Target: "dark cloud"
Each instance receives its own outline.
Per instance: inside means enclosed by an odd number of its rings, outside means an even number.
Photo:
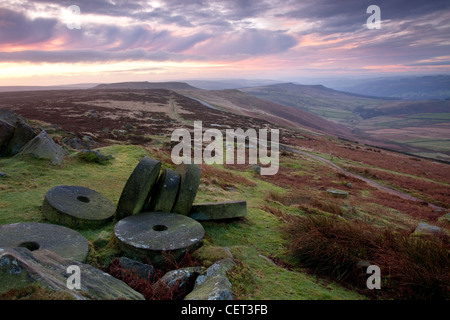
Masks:
[[[396,21],[413,19],[430,14],[444,12],[450,10],[450,1],[446,0],[435,0],[431,1],[415,0],[348,0],[344,1],[328,0],[304,0],[300,1],[295,0],[291,1],[286,1],[285,6],[291,9],[282,14],[278,14],[279,17],[288,17],[306,21],[317,22],[318,27],[307,32],[333,33],[342,32],[353,32],[365,24],[367,19],[370,15],[366,13],[368,7],[374,4],[380,6],[381,16],[381,20],[392,20]]]
[[[0,44],[28,45],[29,44],[44,42],[48,40],[53,36],[55,27],[57,23],[57,20],[51,19],[43,19],[41,18],[32,20],[27,18],[23,14],[6,9],[0,7]]]
[[[244,59],[248,57],[285,53],[296,47],[295,54],[304,56],[305,61],[319,61],[321,57],[335,58],[334,54],[346,61],[363,61],[375,64],[410,64],[424,63],[433,57],[446,56],[450,50],[448,43],[450,11],[450,1],[446,0],[349,0],[345,1],[323,0],[162,0],[159,7],[153,7],[148,1],[102,0],[28,0],[20,9],[0,9],[0,45],[36,44],[36,50],[32,50],[12,53],[0,52],[0,61],[71,62],[96,62],[130,60],[178,61],[193,60]],[[38,5],[50,4],[65,7],[77,4],[81,9],[81,14],[98,14],[108,18],[83,24],[81,30],[68,30],[62,22],[55,19],[31,19],[25,15],[26,10],[31,10]],[[373,3],[381,7],[382,30],[369,30],[363,26],[369,16],[366,12],[367,7]],[[59,51],[39,51],[39,44],[48,43],[55,38],[61,43]],[[259,18],[269,19],[273,17],[280,19],[271,21],[267,30],[255,21]],[[291,24],[308,22],[306,30],[293,34],[296,27]],[[275,30],[289,27],[273,25],[277,21],[283,21],[283,17],[288,20],[291,30]],[[303,47],[297,46],[298,39],[306,35]],[[126,17],[127,25],[117,23],[119,17]],[[309,46],[307,40],[319,40]]]
[[[29,2],[34,3],[54,4],[58,5],[62,7],[68,7],[72,5],[76,5],[80,7],[82,13],[93,13],[106,15],[119,16],[128,16],[134,12],[144,10],[146,7],[146,1],[134,1],[118,0],[114,1],[104,0],[40,0],[29,0]]]

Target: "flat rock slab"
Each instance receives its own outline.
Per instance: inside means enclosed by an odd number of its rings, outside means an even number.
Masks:
[[[151,193],[151,196],[147,212],[171,212],[177,196],[179,188],[180,182],[180,174],[177,173],[169,169],[164,169],[161,174],[155,186]]]
[[[171,212],[183,215],[188,215],[191,209],[193,203],[195,199],[198,189],[200,181],[200,167],[195,164],[186,164],[182,163],[176,167],[176,172],[180,174],[180,185],[177,197]]]
[[[6,249],[7,248],[24,247],[32,251],[47,249],[57,254],[63,258],[84,262],[87,257],[89,249],[87,240],[79,233],[66,227],[51,224],[39,223],[18,223],[0,226],[0,248]]]
[[[13,289],[19,290],[33,284],[37,284],[46,289],[51,294],[58,294],[59,299],[88,300],[144,300],[143,296],[128,286],[123,282],[100,270],[89,265],[63,258],[53,252],[46,250],[30,251],[24,248],[16,248],[12,249],[0,249],[0,294]],[[67,286],[68,283],[75,284],[71,278],[76,275],[77,270],[74,269],[70,270],[69,267],[78,269],[80,277],[80,288],[75,288],[71,291]]]
[[[327,189],[327,193],[335,197],[340,198],[347,198],[348,196],[348,192],[340,190],[332,189]]]
[[[229,219],[236,218],[246,216],[247,212],[247,205],[246,201],[226,201],[222,202],[211,202],[194,204],[191,209],[189,216],[194,219],[200,221],[216,220]]]
[[[44,199],[42,210],[44,217],[53,223],[61,224],[69,227],[82,228],[87,228],[103,226],[112,220],[116,209],[113,203],[108,199],[96,191],[88,188],[77,186],[56,186],[48,191]]]
[[[119,221],[114,228],[115,235],[119,241],[119,245],[125,255],[133,259],[143,261],[150,260],[153,265],[165,264],[163,252],[169,251],[177,259],[184,252],[198,246],[203,238],[205,233],[203,226],[198,222],[186,216],[170,213],[149,213],[142,213],[128,217]]]
[[[35,157],[50,160],[54,164],[61,164],[63,157],[67,155],[67,153],[62,147],[55,143],[53,139],[48,135],[46,131],[42,131],[40,133],[27,143],[23,147],[19,153],[20,154],[27,154],[31,155]]]
[[[120,220],[126,217],[139,213],[148,201],[150,194],[150,192],[158,177],[161,165],[161,162],[150,158],[147,156],[141,160],[132,173],[126,183],[119,200],[116,212],[116,220]]]

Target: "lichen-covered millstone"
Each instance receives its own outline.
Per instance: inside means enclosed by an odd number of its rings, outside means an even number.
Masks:
[[[88,254],[89,248],[87,240],[79,233],[66,227],[52,224],[40,223],[14,223],[16,224],[0,225],[0,248],[6,249],[7,248],[24,247],[32,251],[46,249],[53,252],[66,259],[74,260],[82,262],[86,260]]]
[[[172,213],[159,213],[146,212],[127,217],[119,221],[114,228],[115,235],[118,240],[119,245],[125,256],[146,263],[150,261],[152,265],[163,265],[165,262],[164,252],[169,253],[176,259],[180,257],[185,252],[197,248],[204,236],[205,231],[202,225],[193,219],[185,216]]]
[[[226,201],[222,202],[211,202],[194,204],[191,209],[189,216],[190,217],[196,220],[202,221],[213,220],[231,219],[245,216],[247,213],[247,205],[246,201]]]
[[[91,189],[78,186],[56,186],[48,191],[44,199],[42,210],[44,217],[51,222],[71,227],[80,228],[93,228],[105,225],[113,219],[114,213],[116,208],[112,202],[104,196],[96,191]]]
[[[155,212],[171,212],[172,209],[177,196],[180,182],[180,174],[177,173],[169,169],[165,169],[161,174],[159,178],[157,183],[152,192],[147,212],[148,211]]]
[[[198,189],[200,181],[200,167],[196,164],[186,164],[182,163],[176,167],[176,172],[180,174],[180,185],[178,193],[177,198],[172,209],[172,212],[177,214],[188,215],[191,209],[193,203],[195,199]]]
[[[124,218],[140,212],[149,198],[151,190],[158,177],[161,165],[161,162],[146,156],[141,160],[132,173],[126,183],[119,200],[116,212],[116,220],[120,220]]]

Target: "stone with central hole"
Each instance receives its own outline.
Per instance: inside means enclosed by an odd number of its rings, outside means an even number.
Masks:
[[[158,177],[161,165],[161,162],[152,158],[145,156],[137,165],[129,177],[123,189],[120,197],[118,203],[115,215],[117,221],[140,212],[149,199],[153,187]]]
[[[71,227],[82,228],[89,228],[103,226],[113,219],[115,208],[114,204],[108,199],[96,191],[91,189],[78,186],[57,186],[47,191],[42,208],[43,216],[51,222]]]
[[[14,223],[16,224],[0,225],[0,248],[7,248],[22,247],[32,251],[41,250],[46,249],[53,252],[66,259],[74,260],[84,262],[87,257],[89,249],[88,242],[80,233],[65,227],[51,224],[41,223]]]
[[[114,228],[114,232],[120,247],[124,254],[130,258],[155,265],[164,265],[168,256],[177,259],[183,255],[186,251],[193,250],[200,245],[205,233],[203,226],[198,222],[186,216],[172,213],[159,213],[146,212],[127,217],[119,221]]]

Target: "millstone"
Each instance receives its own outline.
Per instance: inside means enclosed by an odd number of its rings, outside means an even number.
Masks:
[[[156,212],[171,212],[172,209],[177,196],[180,182],[180,175],[177,173],[169,169],[165,169],[161,174],[156,185],[153,190],[151,196],[149,205],[147,211]]]
[[[198,189],[200,181],[200,169],[198,165],[194,164],[183,164],[177,166],[176,172],[180,174],[181,179],[178,193],[177,198],[172,209],[172,212],[177,214],[188,215],[191,209],[193,203],[195,199]]]
[[[101,226],[112,220],[115,210],[114,204],[108,199],[99,193],[91,189],[77,186],[56,186],[49,190],[46,195],[43,203],[42,210],[44,217],[53,223],[61,224],[70,227],[84,228]]]
[[[188,217],[172,213],[159,213],[146,212],[127,217],[119,221],[114,228],[114,233],[125,256],[137,260],[147,263],[149,259],[153,265],[159,265],[164,264],[165,260],[163,252],[169,251],[175,259],[179,258],[183,252],[196,248],[200,243],[204,236],[205,232],[203,226],[198,222]]]
[[[61,226],[51,224],[39,223],[18,223],[0,226],[0,248],[5,248],[24,247],[32,251],[46,249],[53,252],[66,259],[74,260],[84,262],[87,257],[89,249],[87,240],[79,233],[71,229]]]
[[[130,176],[123,190],[118,203],[116,213],[116,221],[140,212],[145,204],[148,200],[150,192],[158,177],[161,165],[160,161],[152,159],[146,156],[138,164]]]
[[[247,205],[246,201],[226,201],[222,202],[214,202],[202,203],[194,204],[191,209],[189,216],[190,217],[196,220],[202,221],[205,220],[215,220],[236,218],[245,216],[247,213]]]

